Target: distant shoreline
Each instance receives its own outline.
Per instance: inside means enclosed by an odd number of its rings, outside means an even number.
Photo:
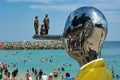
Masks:
[[[63,41],[40,41],[36,42],[38,41],[34,42],[30,42],[26,41],[27,42],[0,42],[0,44],[4,44],[5,45],[1,47],[0,45],[0,50],[49,50],[52,49],[50,50],[55,49],[65,49],[65,45],[64,45]],[[116,44],[120,43],[120,41],[106,41],[104,42],[102,47],[106,47],[106,46],[103,45],[109,45],[107,47],[114,46],[117,47]],[[115,43],[111,45],[109,43]]]
[[[1,47],[0,46],[0,50],[42,50],[46,49],[44,50],[51,49],[65,49],[64,44],[62,41],[52,41],[48,42],[11,42],[1,43],[5,45]]]

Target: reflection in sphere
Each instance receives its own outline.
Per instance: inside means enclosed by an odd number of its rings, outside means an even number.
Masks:
[[[97,59],[97,58],[100,53],[101,48],[103,43],[106,36],[107,30],[107,22],[105,16],[97,9],[93,7],[81,7],[74,11],[69,15],[65,25],[65,27],[63,35],[65,39],[65,44],[68,55],[75,59],[80,64],[78,65],[82,66],[87,63],[95,59]]]

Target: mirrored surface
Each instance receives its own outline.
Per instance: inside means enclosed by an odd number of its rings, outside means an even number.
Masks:
[[[98,58],[100,54],[101,48],[107,33],[107,22],[105,17],[102,12],[97,9],[93,7],[83,7],[79,8],[71,13],[68,17],[67,21],[66,22],[64,31],[63,36],[65,38],[64,43],[65,41],[66,52],[67,50],[68,55],[75,59],[79,64],[81,66],[82,66],[87,63]]]

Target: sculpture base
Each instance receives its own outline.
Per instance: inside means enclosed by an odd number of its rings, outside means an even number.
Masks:
[[[33,39],[40,40],[62,40],[63,37],[60,35],[45,35],[43,36],[39,35],[35,35],[34,34]]]

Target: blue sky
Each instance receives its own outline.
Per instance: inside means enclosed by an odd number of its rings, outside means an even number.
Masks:
[[[69,14],[73,11],[80,7],[87,6],[92,6],[98,8],[105,16],[108,22],[108,33],[106,39],[106,41],[120,41],[120,35],[119,37],[120,28],[119,23],[120,25],[120,0],[0,0],[0,42],[9,41],[22,41],[24,40],[29,41],[33,41],[32,37],[34,34],[34,26],[33,28],[34,17],[37,15],[39,18],[40,24],[43,24],[43,19],[46,13],[50,14],[49,15],[50,21],[50,27],[49,34],[53,35],[57,35],[62,34],[64,29],[65,23]]]

